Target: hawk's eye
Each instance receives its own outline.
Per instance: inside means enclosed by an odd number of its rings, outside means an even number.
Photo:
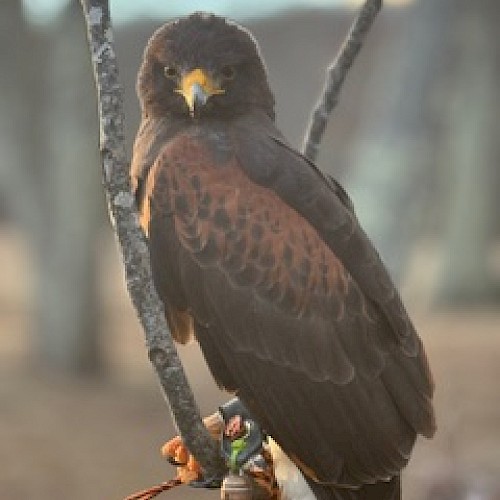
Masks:
[[[177,78],[178,74],[177,68],[173,66],[168,66],[164,67],[164,72],[165,76],[169,79],[173,79]]]
[[[220,72],[221,76],[226,80],[233,80],[236,74],[235,68],[232,66],[228,65],[223,67],[222,68]]]

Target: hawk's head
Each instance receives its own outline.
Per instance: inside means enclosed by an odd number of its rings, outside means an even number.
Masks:
[[[256,41],[248,31],[236,24],[211,14],[197,13],[164,25],[154,33],[146,48],[138,78],[137,88],[143,111],[147,114],[158,116],[225,117],[236,116],[244,113],[251,109],[260,108],[274,119],[274,99],[268,84],[265,67]]]

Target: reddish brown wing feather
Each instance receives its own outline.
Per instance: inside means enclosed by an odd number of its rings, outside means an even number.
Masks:
[[[341,305],[345,300],[348,276],[341,263],[319,237],[314,229],[295,211],[283,203],[271,190],[254,184],[243,174],[233,156],[224,164],[210,164],[208,151],[186,139],[176,141],[177,147],[166,150],[159,159],[174,166],[164,170],[170,190],[171,209],[174,213],[175,229],[184,248],[196,255],[200,263],[208,263],[215,258],[221,267],[226,270],[230,279],[242,285],[254,287],[259,295],[292,313],[299,316],[307,312],[311,305],[311,297],[329,300],[331,305]],[[205,160],[200,169],[200,157]],[[342,307],[337,314],[344,314]]]

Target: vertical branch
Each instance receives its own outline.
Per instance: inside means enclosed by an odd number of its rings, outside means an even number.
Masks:
[[[154,367],[180,433],[186,445],[200,463],[207,478],[220,476],[223,469],[218,447],[209,435],[202,421],[191,390],[166,323],[162,304],[153,285],[147,242],[139,224],[139,220],[130,188],[128,166],[124,144],[124,122],[122,89],[118,80],[118,71],[112,36],[108,0],[81,0],[87,26],[88,37],[98,96],[98,106],[100,129],[100,149],[102,161],[104,187],[107,195],[109,210],[123,255],[128,289],[144,329],[149,358]]]
[[[312,161],[316,159],[320,143],[326,128],[330,115],[337,104],[339,95],[347,74],[354,61],[375,18],[382,6],[382,0],[366,0],[351,28],[337,56],[327,71],[325,85],[321,97],[311,115],[310,121],[305,136],[303,147],[303,154]]]

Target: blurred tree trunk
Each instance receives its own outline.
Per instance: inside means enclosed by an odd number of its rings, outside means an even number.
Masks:
[[[455,3],[450,0],[435,1],[421,0],[409,7],[401,17],[400,38],[396,44],[392,37],[383,43],[379,58],[380,62],[375,69],[369,83],[370,90],[361,104],[365,118],[360,134],[361,138],[352,156],[345,183],[347,190],[352,197],[360,220],[388,267],[396,283],[401,283],[416,238],[421,228],[425,203],[434,175],[435,153],[433,137],[438,127],[433,99],[440,67],[443,63],[445,44],[449,29],[449,20]]]
[[[83,22],[78,2],[73,0],[52,28],[50,49],[46,69],[48,91],[46,95],[47,161],[43,166],[46,203],[43,213],[44,223],[37,235],[37,324],[38,354],[52,365],[75,372],[94,372],[99,368],[98,321],[96,290],[96,237],[101,219],[101,207],[96,133],[95,129],[96,109],[93,97],[90,63],[88,59]]]
[[[498,60],[499,56],[498,25],[500,18],[500,4],[495,0],[482,0],[475,2],[459,0],[456,5],[453,39],[455,66],[448,80],[449,95],[447,114],[447,135],[443,146],[444,184],[447,189],[445,193],[446,227],[442,266],[437,298],[440,303],[473,303],[495,298],[495,288],[492,281],[488,258],[498,221],[498,174],[498,128],[500,109],[498,102]]]
[[[0,17],[2,25],[2,50],[9,51],[2,59],[4,65],[1,85],[3,97],[0,119],[3,161],[0,170],[2,193],[6,197],[7,207],[14,219],[24,227],[28,235],[33,257],[34,309],[33,329],[35,362],[56,369],[77,374],[96,372],[100,365],[98,339],[98,321],[95,278],[96,234],[102,218],[97,149],[95,131],[96,111],[82,17],[77,0],[73,0],[71,5],[46,34],[36,36],[24,20],[20,0],[3,0],[0,5]]]
[[[34,99],[33,78],[37,76],[37,72],[39,57],[43,51],[42,44],[36,43],[35,37],[30,31],[22,13],[22,3],[18,0],[1,0],[0,5],[0,59],[2,66],[0,73],[0,149],[2,153],[0,159],[0,192],[5,201],[8,210],[29,231],[36,227],[40,206],[35,191],[36,184],[31,177],[33,171],[31,163],[36,155],[37,144],[31,147],[31,139],[36,141],[39,137],[29,134],[29,124],[34,126],[38,116],[38,102]],[[33,61],[27,62],[26,53],[33,53]],[[38,74],[36,84],[40,82]]]

